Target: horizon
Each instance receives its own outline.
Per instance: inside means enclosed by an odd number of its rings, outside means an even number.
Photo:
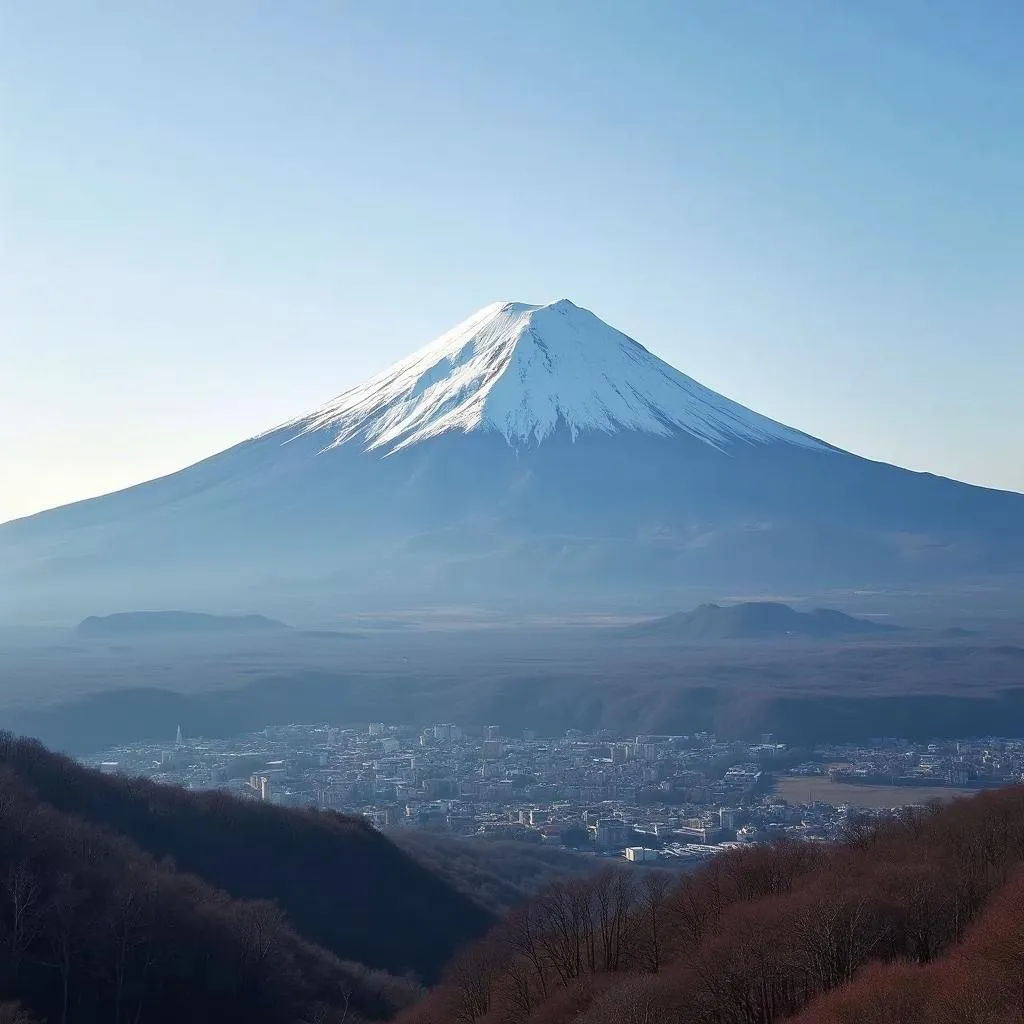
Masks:
[[[88,12],[56,0],[0,13],[11,56],[4,70],[3,271],[7,368],[0,432],[19,441],[4,452],[0,522],[171,473],[328,400],[419,347],[495,297],[568,296],[705,386],[764,415],[867,458],[1001,489],[1024,491],[1024,429],[1016,383],[1024,377],[1024,302],[1016,285],[1024,258],[1024,214],[1016,200],[1024,143],[1024,76],[1013,47],[1023,15],[1009,3],[985,20],[951,2],[814,11],[798,4],[759,11],[656,4],[637,12],[574,2],[471,11],[456,3],[406,8],[398,20],[380,9],[314,4],[298,13],[264,3],[210,10],[196,2]]]

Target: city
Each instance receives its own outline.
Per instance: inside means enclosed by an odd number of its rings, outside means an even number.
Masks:
[[[895,815],[903,807],[1024,780],[1024,739],[992,738],[918,744],[883,738],[866,745],[825,745],[812,749],[792,749],[766,734],[756,743],[724,742],[709,734],[623,737],[604,731],[589,736],[573,729],[559,737],[544,737],[529,729],[515,737],[505,736],[498,725],[464,727],[448,722],[417,728],[376,722],[359,726],[283,724],[232,739],[185,738],[179,726],[174,742],[140,744],[110,749],[86,762],[106,772],[137,776],[194,790],[221,789],[252,800],[299,808],[311,806],[362,816],[380,830],[420,828],[453,835],[516,839],[642,862],[698,861],[735,846],[785,837],[815,842],[839,839],[851,817]]]

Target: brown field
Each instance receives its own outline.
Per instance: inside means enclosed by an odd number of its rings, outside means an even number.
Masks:
[[[834,805],[848,804],[868,808],[891,807],[925,803],[935,799],[947,801],[960,796],[969,796],[977,794],[979,789],[939,786],[908,786],[862,785],[837,782],[827,777],[782,777],[775,785],[773,792],[790,803],[805,803],[815,799]]]

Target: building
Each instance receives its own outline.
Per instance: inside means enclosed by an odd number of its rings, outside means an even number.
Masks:
[[[453,723],[441,723],[433,726],[433,737],[435,741],[447,742],[460,740],[462,737],[462,729]]]
[[[717,842],[721,835],[721,829],[719,825],[697,818],[685,820],[675,831],[687,841],[702,844],[711,844]]]
[[[596,848],[606,850],[621,849],[626,846],[632,835],[632,828],[620,819],[609,819],[601,818],[594,827]]]
[[[627,847],[625,850],[625,856],[628,861],[633,862],[647,862],[659,860],[659,851],[642,847]]]
[[[489,725],[486,729],[486,739],[490,741],[498,740],[500,737],[500,727],[497,725]]]
[[[257,798],[263,801],[271,802],[271,781],[267,776],[255,774],[250,777],[250,787],[254,792]]]

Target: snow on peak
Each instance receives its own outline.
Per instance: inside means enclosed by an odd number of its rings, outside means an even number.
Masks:
[[[808,447],[827,447],[821,442],[744,408],[697,383],[591,313],[564,299],[540,307],[511,301],[485,307],[420,350],[366,382],[347,391],[318,410],[287,425],[301,433],[330,432],[333,447],[356,439],[369,449],[389,453],[447,432],[493,431],[501,434],[514,447],[539,443],[562,427],[574,440],[583,432],[638,431],[661,435],[686,433],[722,449],[735,442],[758,443],[782,441]]]

